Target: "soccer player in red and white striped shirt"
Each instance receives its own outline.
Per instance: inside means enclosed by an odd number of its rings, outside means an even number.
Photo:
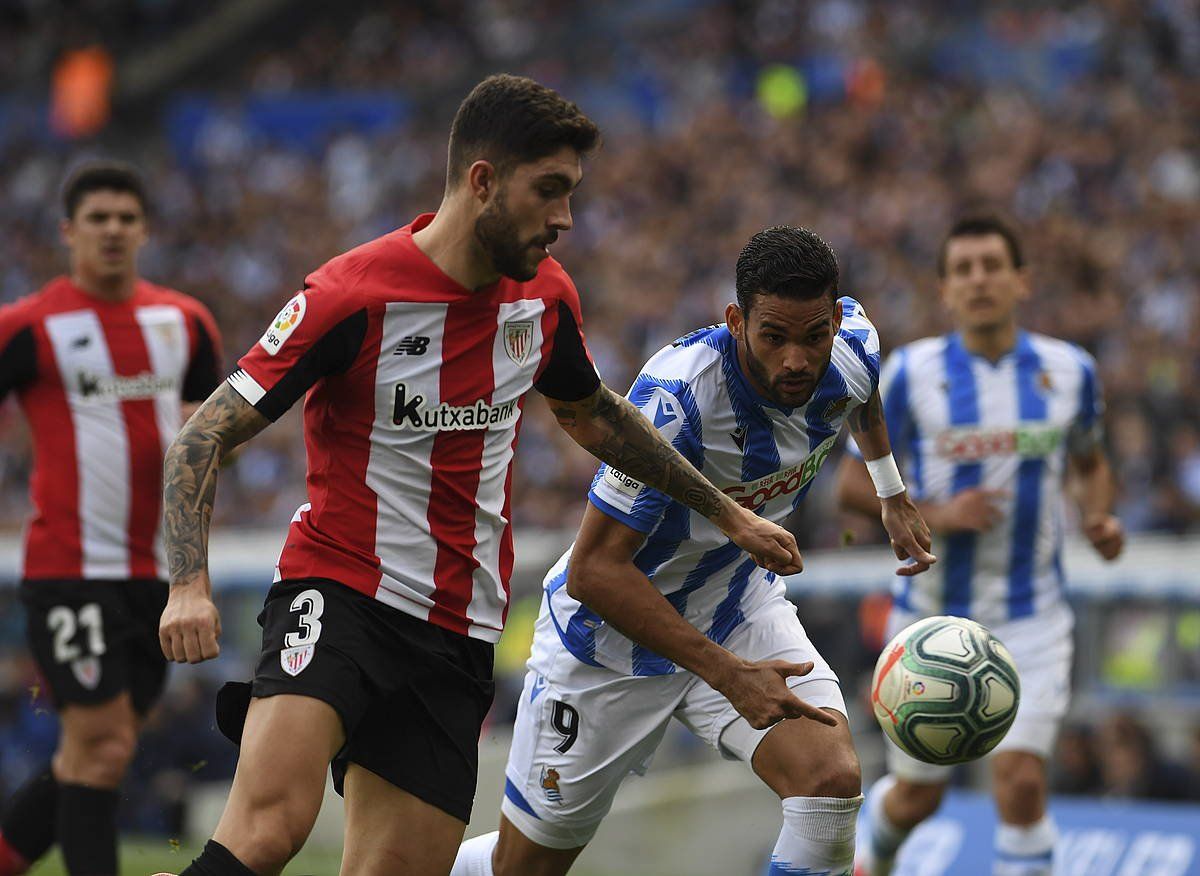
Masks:
[[[615,468],[690,505],[772,569],[798,572],[800,558],[791,535],[730,500],[688,464],[632,405],[602,384],[586,350],[576,287],[546,249],[571,225],[569,202],[599,131],[576,107],[530,79],[494,75],[478,85],[460,106],[451,131],[446,195],[438,211],[332,260],[309,276],[229,379],[202,407],[167,453],[165,499],[172,588],[160,629],[164,653],[178,661],[197,662],[217,655],[220,621],[210,598],[205,546],[219,460],[304,396],[310,503],[296,512],[262,616],[264,646],[253,685],[226,687],[218,698],[218,723],[242,745],[237,775],[213,840],[184,876],[277,873],[305,841],[321,802],[325,765],[333,760],[335,782],[344,789],[347,815],[343,873],[445,875],[451,866],[474,800],[479,728],[492,700],[492,650],[504,624],[513,554],[510,519],[512,464],[526,393],[533,387],[546,396],[567,434]]]
[[[166,564],[159,530],[162,460],[181,422],[181,401],[202,401],[218,383],[219,337],[210,313],[196,299],[137,278],[136,257],[148,234],[143,184],[132,168],[116,163],[92,163],[77,170],[65,184],[62,232],[70,253],[70,274],[51,281],[38,292],[0,310],[0,398],[15,393],[31,427],[35,455],[31,487],[34,512],[27,531],[21,588],[31,646],[60,717],[62,733],[54,760],[10,799],[0,828],[0,876],[21,872],[58,840],[70,873],[116,874],[116,789],[132,756],[141,720],[161,692],[167,666],[158,646],[157,622],[167,599]]]

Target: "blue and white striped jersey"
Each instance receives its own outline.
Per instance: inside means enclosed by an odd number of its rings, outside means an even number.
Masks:
[[[891,442],[914,498],[940,502],[971,486],[1004,491],[1001,520],[988,533],[957,533],[934,539],[933,551],[940,561],[923,575],[896,578],[893,589],[897,606],[920,613],[968,616],[986,625],[1037,614],[1060,604],[1064,594],[1060,558],[1064,529],[1064,470],[1069,449],[1090,447],[1099,441],[1103,403],[1093,358],[1072,343],[1021,331],[1014,350],[994,363],[966,351],[958,334],[921,340],[895,350],[884,366],[880,387]]]
[[[879,336],[855,300],[841,297],[843,320],[832,350],[831,363],[807,405],[785,409],[758,395],[745,378],[737,359],[736,341],[723,324],[692,332],[652,356],[627,395],[664,436],[711,481],[742,504],[775,522],[782,522],[800,502],[831,449],[848,411],[868,400],[879,384]],[[708,520],[660,492],[612,468],[601,465],[588,496],[597,509],[648,535],[633,560],[683,617],[717,643],[723,643],[753,609],[784,590],[783,583],[761,568]],[[570,549],[545,577],[547,610],[565,647],[580,661],[634,675],[656,675],[675,672],[675,664],[624,637],[566,591]]]

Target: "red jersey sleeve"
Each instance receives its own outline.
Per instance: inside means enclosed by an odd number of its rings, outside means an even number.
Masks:
[[[592,395],[600,387],[601,381],[588,350],[583,332],[579,295],[574,285],[564,272],[564,289],[557,306],[558,313],[551,351],[534,383],[535,388],[546,397],[563,401],[576,401]]]
[[[260,339],[238,362],[239,368],[229,379],[229,383],[262,414],[273,422],[323,377],[345,372],[356,359],[366,334],[368,317],[366,304],[345,288],[337,277],[323,269],[309,276],[304,289],[287,302]]]
[[[181,393],[184,402],[201,401],[209,396],[221,381],[223,355],[221,337],[214,319],[206,307],[194,299],[189,299],[188,318],[188,329],[191,342],[191,354]]]
[[[37,378],[37,358],[35,336],[25,308],[18,303],[0,308],[0,401],[10,392],[26,386]]]

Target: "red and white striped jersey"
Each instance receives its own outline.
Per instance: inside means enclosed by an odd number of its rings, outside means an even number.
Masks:
[[[0,398],[15,390],[33,434],[34,462],[30,488],[34,510],[25,538],[24,579],[165,579],[166,566],[160,533],[163,454],[180,426],[180,400],[203,400],[219,382],[220,339],[213,318],[200,302],[181,293],[139,280],[130,299],[112,303],[89,294],[62,276],[39,291],[0,310]]]
[[[407,613],[456,632],[491,642],[498,641],[506,617],[513,552],[510,516],[512,466],[525,395],[532,386],[553,399],[577,400],[594,393],[600,383],[582,336],[578,294],[561,265],[547,257],[532,281],[522,283],[505,278],[473,293],[446,275],[417,247],[412,234],[433,220],[427,213],[405,227],[333,259],[306,278],[305,288],[288,302],[228,381],[246,400],[273,421],[307,391],[304,414],[309,502],[296,513],[278,563],[277,578],[319,577],[335,580]]]

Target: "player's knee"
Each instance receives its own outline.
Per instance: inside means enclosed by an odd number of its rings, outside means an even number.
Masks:
[[[996,775],[996,792],[1003,810],[1018,812],[1032,812],[1040,808],[1042,800],[1046,792],[1046,784],[1043,772],[1039,765],[1030,759],[1023,759],[1016,762],[1012,768]]]
[[[306,840],[311,827],[311,821],[302,817],[302,813],[288,807],[285,801],[278,801],[274,804],[258,808],[241,826],[241,841],[236,844],[240,848],[249,848],[256,868],[280,868],[297,854]]]
[[[63,774],[59,777],[62,781],[101,787],[114,787],[119,784],[133,758],[136,748],[136,729],[119,724],[88,727],[72,733],[63,740],[61,747],[61,756],[57,762]]]
[[[892,798],[887,809],[899,817],[894,819],[897,823],[912,826],[933,815],[940,808],[946,785],[939,783],[918,783],[899,779],[888,796]]]
[[[821,769],[817,771],[813,781],[813,788],[809,796],[822,797],[852,798],[858,796],[862,790],[861,768],[855,752],[851,749],[841,749],[825,760]]]

